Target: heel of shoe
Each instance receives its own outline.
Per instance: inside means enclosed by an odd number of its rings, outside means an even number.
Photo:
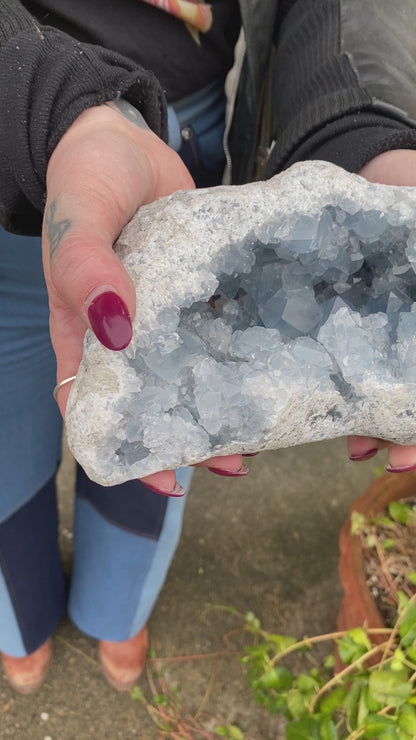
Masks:
[[[44,681],[48,673],[50,666],[52,654],[52,641],[50,637],[46,642],[42,644],[39,648],[29,655],[24,657],[18,658],[2,653],[1,656],[3,669],[9,684],[15,691],[21,694],[31,694],[38,690]]]
[[[148,646],[148,632],[146,626],[142,630],[133,637],[127,640],[119,642],[112,642],[103,640],[99,642],[99,658],[103,674],[109,684],[118,691],[126,691],[132,688],[135,684],[143,671],[146,661]]]

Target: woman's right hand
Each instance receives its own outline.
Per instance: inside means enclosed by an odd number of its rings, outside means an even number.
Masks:
[[[136,312],[134,286],[114,252],[112,247],[119,234],[140,206],[180,189],[194,188],[193,180],[179,156],[151,131],[142,126],[140,116],[134,122],[134,109],[128,118],[108,105],[101,105],[84,111],[71,126],[56,147],[49,162],[47,177],[47,194],[42,241],[44,270],[50,305],[50,333],[57,360],[57,382],[75,375],[80,364],[85,331],[89,326],[105,346],[115,351],[121,350],[129,343],[131,335],[131,321]],[[200,465],[222,470],[226,474],[242,474],[242,459],[240,454],[206,461]],[[175,471],[166,471],[146,477],[145,482],[163,492],[172,492],[175,487]],[[65,385],[59,390],[58,403],[64,417],[70,387]]]

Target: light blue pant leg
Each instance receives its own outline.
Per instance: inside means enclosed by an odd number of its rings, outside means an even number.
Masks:
[[[137,633],[147,621],[163,585],[179,539],[186,497],[163,499],[164,507],[160,511],[161,525],[152,537],[148,526],[148,535],[139,534],[140,521],[132,522],[136,531],[130,531],[126,525],[116,524],[90,501],[79,497],[76,504],[75,533],[75,562],[69,604],[69,614],[76,625],[84,632],[96,638],[116,641],[127,639]],[[189,490],[193,468],[185,468],[176,472],[178,480],[185,490]],[[162,502],[163,497],[148,493],[154,497]],[[138,491],[131,496],[140,496],[142,492]],[[134,509],[131,518],[135,518]]]
[[[0,437],[1,492],[0,499],[0,521],[11,514],[32,497],[54,473],[61,454],[61,439],[62,423],[59,411],[52,395],[56,377],[56,363],[49,335],[49,312],[47,294],[42,272],[40,239],[12,235],[0,228],[0,406],[1,410]]]
[[[25,519],[20,513],[54,474],[60,457],[62,420],[52,394],[56,370],[55,360],[49,337],[49,311],[41,263],[40,239],[15,236],[0,230],[0,392],[1,412],[0,435],[0,460],[3,480],[0,497],[0,649],[15,655],[25,655],[28,643],[37,644],[34,629],[24,642],[15,613],[17,606],[22,612],[22,606],[10,597],[10,584],[5,581],[2,565],[7,569],[12,564],[23,586],[27,573],[21,572],[21,557],[18,568],[10,561],[15,557],[1,540],[2,531],[9,533],[8,521],[14,525]],[[160,527],[154,536],[143,536],[124,530],[99,514],[89,501],[77,498],[75,532],[74,575],[70,604],[71,614],[81,630],[98,638],[124,639],[137,632],[148,618],[163,584],[179,538],[185,499],[169,499],[160,514]],[[178,471],[178,478],[185,488],[189,487],[191,470]],[[103,488],[91,483],[91,488],[96,488],[98,497],[103,497]],[[21,622],[30,623],[31,614],[23,614]],[[146,529],[146,524],[136,523],[138,530]]]
[[[61,453],[61,418],[52,394],[56,375],[55,359],[49,337],[49,309],[41,262],[40,239],[11,235],[0,228],[0,467],[1,473],[0,496],[0,649],[14,655],[22,655],[38,644],[35,632],[39,628],[41,634],[47,622],[43,619],[39,605],[32,607],[37,610],[36,627],[31,628],[27,605],[27,582],[32,567],[36,569],[36,578],[43,579],[37,568],[40,560],[33,560],[29,553],[36,552],[40,559],[43,542],[38,549],[34,541],[36,531],[39,531],[39,540],[45,539],[43,529],[34,522],[28,521],[27,511],[39,510],[38,504],[32,504],[37,494],[55,473]],[[53,525],[53,511],[48,511],[47,520]],[[45,496],[40,503],[43,513]],[[30,582],[36,583],[33,573]],[[56,598],[61,601],[61,591]],[[24,538],[26,547],[21,546]]]

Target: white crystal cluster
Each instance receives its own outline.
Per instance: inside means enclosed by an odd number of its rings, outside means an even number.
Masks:
[[[91,332],[87,332],[82,363],[71,391],[66,417],[68,440],[73,453],[91,478],[106,485],[197,462],[212,456],[282,447],[348,434],[371,435],[406,444],[416,443],[416,189],[373,185],[328,163],[300,163],[267,182],[179,193],[142,208],[122,233],[115,248],[136,286],[137,311],[132,342],[124,352],[106,350]]]

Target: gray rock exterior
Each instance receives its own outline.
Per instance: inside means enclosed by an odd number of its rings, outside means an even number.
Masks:
[[[123,231],[115,249],[136,285],[137,309],[131,345],[120,353],[105,349],[90,331],[86,333],[83,359],[71,391],[66,414],[67,437],[72,452],[91,478],[108,486],[158,471],[196,463],[212,456],[284,447],[351,434],[377,436],[404,444],[416,444],[416,189],[375,185],[325,162],[300,163],[267,182],[178,193],[142,208]]]

